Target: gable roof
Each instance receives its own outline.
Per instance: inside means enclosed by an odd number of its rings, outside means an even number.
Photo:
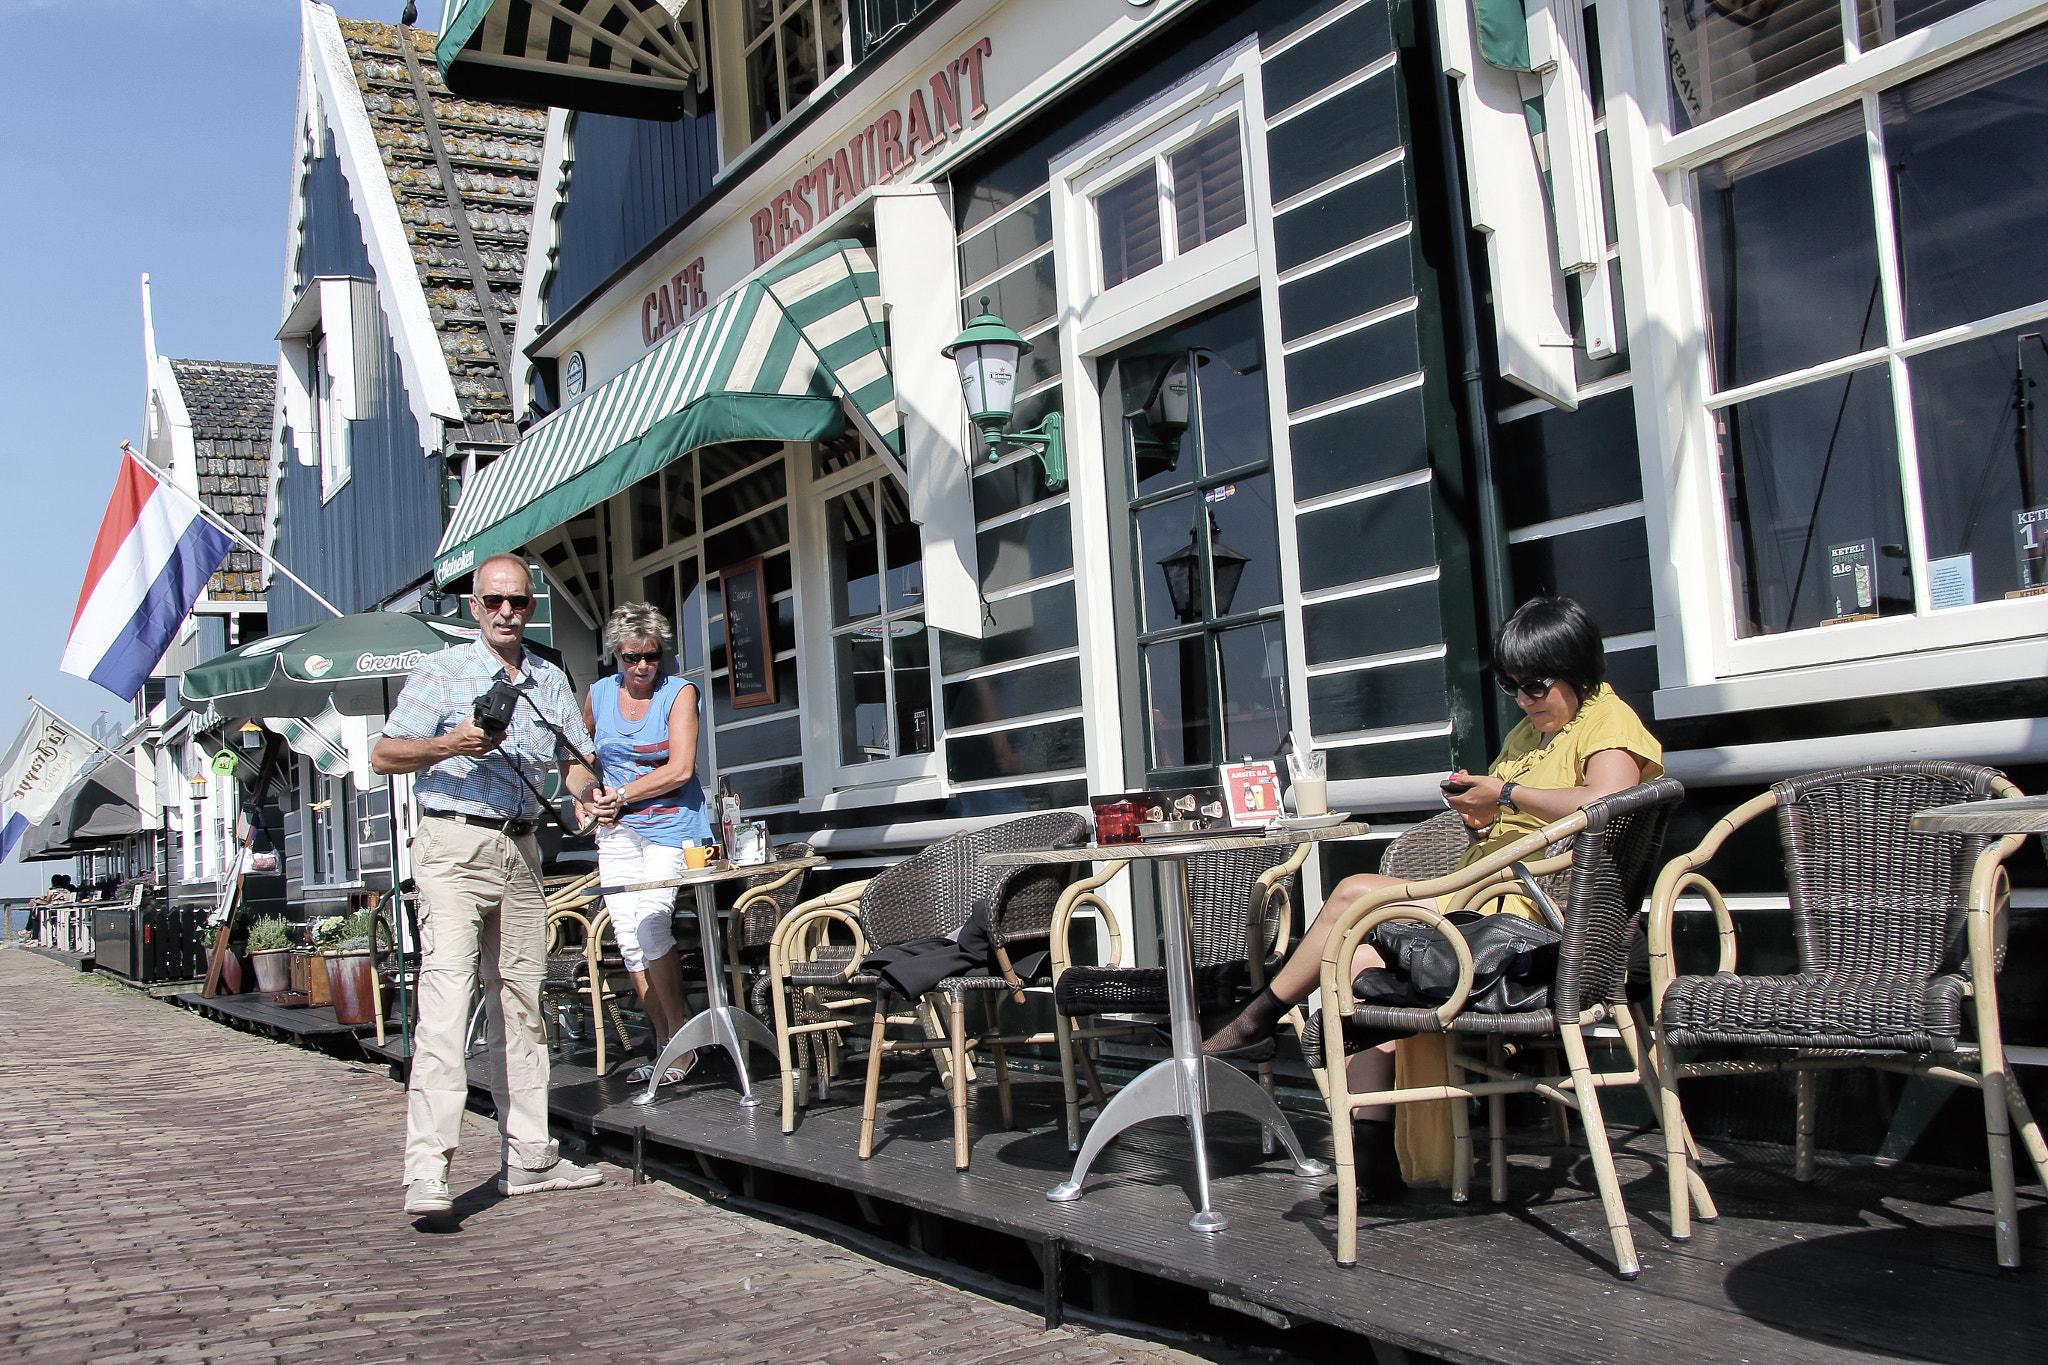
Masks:
[[[460,99],[447,92],[434,59],[434,34],[406,27],[340,17],[340,33],[466,424],[468,439],[509,442],[517,438],[512,423],[523,404],[509,392],[507,377],[546,125],[546,112]],[[461,210],[460,221],[443,180],[444,157]],[[408,64],[403,44],[410,45],[414,61]]]
[[[277,383],[275,364],[174,359],[168,361],[191,427],[197,496],[212,510],[251,539],[260,542],[266,533],[272,422]],[[262,601],[263,567],[254,553],[236,547],[209,581],[208,594],[213,601]]]

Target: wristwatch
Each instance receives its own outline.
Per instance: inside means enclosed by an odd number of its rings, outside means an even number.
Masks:
[[[1519,807],[1516,805],[1513,794],[1518,786],[1517,782],[1510,781],[1503,783],[1498,798],[1499,806],[1511,810],[1519,811]]]

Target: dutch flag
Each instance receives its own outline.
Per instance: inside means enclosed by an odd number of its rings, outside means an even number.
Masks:
[[[227,533],[207,520],[199,504],[170,484],[159,479],[124,442],[122,467],[92,552],[61,667],[64,672],[94,681],[124,698],[133,700],[175,637],[186,615],[235,542]]]

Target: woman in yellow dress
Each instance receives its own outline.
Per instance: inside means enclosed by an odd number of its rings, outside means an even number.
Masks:
[[[1524,712],[1486,774],[1452,773],[1449,780],[1466,788],[1444,800],[1463,817],[1474,841],[1459,865],[1467,866],[1594,801],[1663,775],[1662,748],[1633,710],[1605,684],[1604,643],[1591,617],[1571,598],[1538,597],[1524,603],[1502,627],[1492,646],[1495,676]],[[1382,1203],[1405,1196],[1407,1180],[1448,1182],[1452,1155],[1449,1101],[1355,1108],[1361,1198]],[[1254,1060],[1271,1055],[1273,1033],[1285,1012],[1316,989],[1328,929],[1359,896],[1399,883],[1382,875],[1358,874],[1341,881],[1269,986],[1205,1041],[1204,1051]],[[1429,1035],[1382,1044],[1348,1059],[1350,1090],[1355,1093],[1445,1083],[1443,1038]],[[1539,918],[1526,898],[1502,897],[1489,908]],[[1352,962],[1353,974],[1385,963],[1370,947],[1361,947]]]

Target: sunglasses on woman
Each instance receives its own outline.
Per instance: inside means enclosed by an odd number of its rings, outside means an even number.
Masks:
[[[532,596],[527,594],[481,594],[478,599],[488,613],[496,613],[502,606],[509,605],[515,613],[522,613],[530,608],[534,600]]]
[[[662,652],[657,650],[648,652],[621,652],[618,656],[622,663],[629,665],[643,663],[659,663],[662,657]]]
[[[1498,684],[1502,692],[1509,697],[1521,696],[1532,702],[1540,702],[1558,681],[1554,678],[1519,679],[1503,676],[1498,679]]]

